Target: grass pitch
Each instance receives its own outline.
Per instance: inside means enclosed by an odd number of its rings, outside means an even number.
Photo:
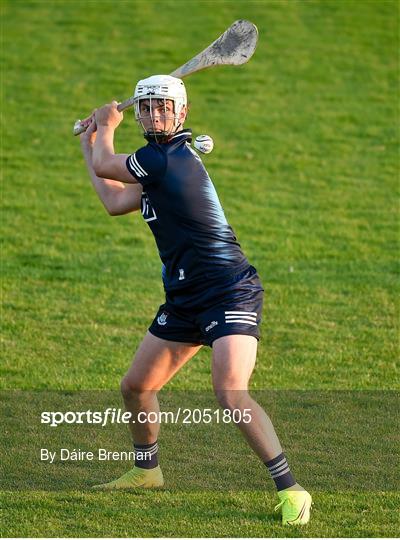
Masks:
[[[162,297],[159,263],[153,239],[138,214],[113,219],[106,215],[87,179],[77,140],[71,135],[74,120],[113,98],[121,100],[130,95],[137,79],[154,73],[172,71],[207,45],[235,20],[244,17],[256,23],[260,33],[258,49],[250,63],[239,68],[225,67],[194,75],[186,81],[191,106],[188,124],[196,134],[209,133],[215,140],[215,151],[203,159],[215,183],[227,215],[250,261],[257,267],[266,289],[263,335],[251,388],[255,390],[352,390],[356,398],[364,391],[399,390],[398,337],[398,40],[399,16],[397,2],[384,0],[215,2],[15,2],[1,1],[2,28],[2,206],[3,388],[25,390],[115,390]],[[338,489],[334,482],[313,494],[316,504],[312,523],[304,529],[283,529],[271,513],[276,498],[265,473],[266,491],[166,491],[135,494],[97,494],[86,491],[51,492],[14,488],[3,491],[3,536],[397,536],[399,528],[397,509],[400,499],[397,491]],[[204,350],[176,376],[167,388],[178,391],[210,390],[209,350]],[[116,151],[129,152],[144,143],[128,111],[116,137]],[[323,449],[331,425],[315,425],[312,436]],[[290,458],[291,433],[283,433]],[[300,481],[302,462],[293,463]],[[8,450],[18,459],[15,447]]]

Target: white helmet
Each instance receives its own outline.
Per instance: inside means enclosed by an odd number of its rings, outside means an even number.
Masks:
[[[187,106],[187,96],[185,86],[182,80],[168,75],[155,75],[139,81],[136,86],[134,94],[134,102],[135,118],[143,127],[145,134],[152,135],[154,134],[145,129],[142,122],[142,118],[140,112],[140,101],[146,99],[163,99],[165,104],[167,99],[174,101],[174,123],[172,128],[169,133],[160,133],[160,135],[168,136],[177,131],[181,124],[179,119],[182,108]]]

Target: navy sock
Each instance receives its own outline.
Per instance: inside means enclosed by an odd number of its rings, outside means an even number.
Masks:
[[[156,440],[154,443],[148,444],[134,444],[135,458],[135,466],[141,468],[146,469],[150,469],[154,468],[158,466],[158,444]]]
[[[296,482],[291,472],[284,453],[280,454],[271,460],[265,463],[269,471],[278,491],[289,488],[296,484]]]

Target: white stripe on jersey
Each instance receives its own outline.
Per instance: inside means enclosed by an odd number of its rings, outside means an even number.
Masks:
[[[144,176],[148,176],[148,174],[138,162],[135,154],[133,154],[133,159],[136,165],[140,172],[142,172]]]
[[[135,174],[139,178],[144,176],[144,174],[140,172],[140,171],[136,166],[132,158],[132,156],[130,156],[129,159],[129,163]]]

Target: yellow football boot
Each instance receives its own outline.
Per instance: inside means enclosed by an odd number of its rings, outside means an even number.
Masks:
[[[133,468],[116,480],[102,484],[93,486],[92,489],[101,490],[135,489],[136,488],[155,488],[162,487],[164,483],[163,475],[160,466],[150,469],[141,468],[134,466]]]

